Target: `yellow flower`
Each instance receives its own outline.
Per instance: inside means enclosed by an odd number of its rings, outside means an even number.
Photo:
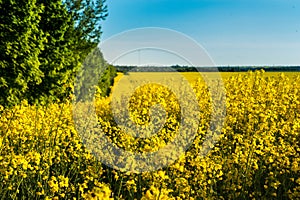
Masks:
[[[69,178],[68,177],[60,176],[62,175],[58,176],[59,182],[59,187],[66,187],[66,189],[69,185]]]
[[[56,178],[57,177],[51,176],[51,178],[48,182],[49,187],[50,186],[52,193],[58,192],[59,190],[59,186]]]

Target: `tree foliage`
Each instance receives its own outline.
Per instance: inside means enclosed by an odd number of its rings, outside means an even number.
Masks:
[[[0,87],[1,92],[0,97],[0,104],[5,105],[12,105],[18,103],[23,99],[27,99],[31,104],[37,101],[54,100],[62,100],[68,97],[72,91],[75,77],[82,63],[87,55],[97,45],[100,40],[101,32],[101,20],[105,19],[107,15],[107,8],[104,4],[106,0],[34,0],[30,1],[18,0],[1,0],[0,5],[1,14],[0,19]]]
[[[82,101],[93,100],[95,92],[99,92],[101,96],[105,97],[109,95],[110,93],[111,86],[114,82],[114,78],[116,77],[117,73],[115,67],[106,63],[103,58],[103,55],[99,49],[100,48],[94,48],[85,59],[79,72],[76,78],[75,89],[76,101]]]
[[[44,75],[41,69],[39,68],[40,64],[39,56],[41,52],[45,47],[45,36],[44,32],[39,30],[39,25],[41,21],[41,14],[44,10],[44,6],[36,4],[36,0],[29,1],[23,0],[17,1],[19,2],[3,0],[0,4],[0,10],[3,11],[0,17],[0,89],[0,104],[6,104],[16,102],[23,97],[23,96],[29,89],[31,84],[39,85],[42,81]]]
[[[65,4],[69,13],[72,17],[72,19],[75,23],[75,28],[74,35],[77,39],[77,40],[82,42],[79,47],[83,50],[85,48],[90,48],[90,46],[95,47],[95,44],[98,44],[100,42],[101,30],[101,25],[99,22],[103,20],[108,16],[107,11],[107,6],[104,4],[105,0],[100,1],[98,0],[65,0]],[[85,41],[89,41],[88,43]]]

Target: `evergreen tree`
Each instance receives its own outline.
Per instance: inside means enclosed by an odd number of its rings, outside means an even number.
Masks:
[[[34,0],[30,1],[18,0],[0,0],[0,39],[0,104],[5,105],[12,105],[18,103],[23,99],[27,99],[32,103],[38,100],[44,100],[49,99],[54,100],[58,99],[62,100],[68,97],[71,93],[75,77],[81,63],[91,50],[96,46],[100,39],[101,33],[101,26],[100,21],[105,19],[107,15],[107,10],[103,0]]]
[[[38,28],[41,21],[41,13],[45,10],[43,6],[37,4],[36,0],[29,1],[25,0],[20,0],[16,1],[10,0],[2,0],[0,3],[1,16],[0,14],[0,92],[0,104],[5,105],[11,105],[19,102],[28,90],[31,84],[39,85],[42,81],[43,73],[39,67],[40,66],[39,55],[44,46],[45,38],[45,34]]]
[[[39,55],[40,65],[40,70],[45,74],[40,85],[34,84],[30,86],[27,98],[31,101],[37,99],[42,100],[50,98],[52,100],[58,99],[62,100],[70,94],[75,74],[79,66],[79,52],[75,51],[76,40],[72,36],[74,29],[74,23],[66,8],[62,3],[61,0],[53,0],[49,1],[45,0],[39,0],[40,5],[46,5],[42,14],[41,12],[40,30],[47,35],[47,39],[45,43],[45,47]]]

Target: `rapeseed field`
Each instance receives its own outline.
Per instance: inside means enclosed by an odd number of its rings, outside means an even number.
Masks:
[[[205,155],[201,153],[204,147],[203,143],[207,134],[214,134],[210,126],[212,111],[212,96],[205,82],[194,74],[183,74],[189,81],[199,107],[196,135],[188,149],[177,159],[169,165],[157,170],[138,173],[126,171],[126,166],[122,169],[114,169],[103,164],[95,157],[91,148],[87,148],[76,128],[73,113],[73,101],[44,105],[29,105],[25,100],[21,104],[8,109],[0,106],[0,199],[156,199],[298,199],[300,195],[300,75],[293,73],[266,73],[262,71],[235,74],[222,74],[224,87],[226,91],[226,113],[223,126],[219,128],[221,133],[217,141]],[[130,98],[128,108],[130,115],[127,120],[142,129],[148,126],[155,126],[164,117],[163,125],[151,137],[141,138],[126,133],[116,122],[110,106],[113,96],[106,98],[96,95],[94,104],[98,123],[110,142],[122,149],[133,152],[154,152],[164,147],[175,138],[180,128],[182,115],[180,102],[172,91],[164,86],[151,83],[137,88]],[[150,108],[158,103],[164,110],[155,121],[149,117]],[[95,149],[100,144],[94,143]],[[147,75],[140,73],[141,78]],[[218,87],[218,80],[214,84]]]

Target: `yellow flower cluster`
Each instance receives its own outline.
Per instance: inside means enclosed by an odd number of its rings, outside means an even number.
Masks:
[[[212,111],[220,112],[212,108],[212,94],[202,79],[191,84],[200,108],[198,128],[192,146],[172,164],[159,170],[140,173],[128,173],[125,168],[119,171],[101,164],[84,145],[75,128],[73,118],[71,103],[63,103],[40,106],[29,105],[25,102],[10,109],[0,108],[0,196],[7,199],[166,199],[297,199],[300,195],[300,77],[282,74],[271,76],[262,71],[257,71],[230,77],[224,81],[226,92],[226,116],[224,126],[220,128],[222,133],[219,139],[206,156],[202,156],[204,140],[208,134],[214,134],[210,126]],[[130,99],[128,107],[129,115],[125,124],[136,127],[139,132],[148,131],[147,127],[152,127],[157,131],[147,138],[135,137],[126,133],[114,120],[114,114],[120,115],[122,111],[113,114],[110,107],[112,98],[96,98],[95,108],[101,128],[112,143],[125,150],[133,152],[154,152],[164,147],[175,138],[179,131],[182,121],[181,105],[175,94],[164,86],[156,84],[145,84],[137,89]],[[160,105],[165,112],[155,112],[154,105]],[[217,88],[219,82],[212,80]],[[185,103],[190,103],[188,98]],[[162,118],[164,123],[161,127]]]
[[[53,104],[45,106],[31,106],[24,102],[22,104],[9,109],[0,108],[1,119],[0,120],[0,179],[1,185],[0,196],[6,199],[79,199],[83,198],[94,199],[110,199],[111,191],[108,185],[102,182],[104,170],[98,162],[83,146],[81,140],[75,130],[72,118],[72,107],[70,103],[60,104]]]

